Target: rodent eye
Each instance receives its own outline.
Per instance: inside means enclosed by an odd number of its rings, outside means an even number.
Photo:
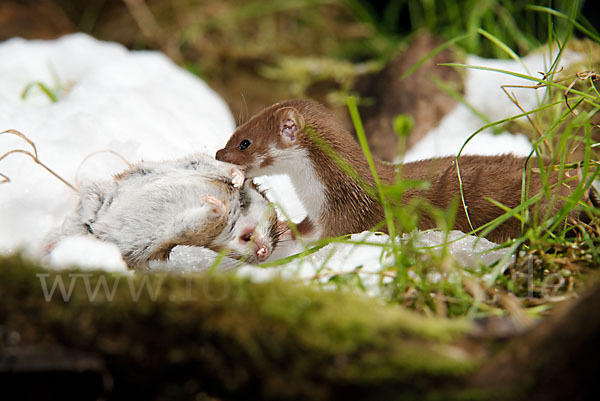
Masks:
[[[243,139],[238,147],[239,150],[245,150],[251,145],[251,141],[248,139]]]
[[[245,242],[249,242],[252,241],[253,237],[253,232],[250,232],[240,237],[241,240]]]

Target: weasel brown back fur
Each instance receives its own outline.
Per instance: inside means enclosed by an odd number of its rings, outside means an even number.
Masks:
[[[374,189],[374,180],[365,156],[360,146],[329,110],[316,102],[304,100],[291,100],[272,105],[238,128],[223,149],[217,152],[217,159],[242,166],[250,177],[269,174],[288,174],[310,214],[300,225],[302,229],[317,229],[318,237],[336,236],[368,230],[384,220],[384,210]],[[494,156],[462,156],[459,160],[464,195],[469,217],[474,228],[478,228],[504,214],[503,210],[485,198],[491,198],[510,208],[516,208],[521,202],[522,176],[526,158],[507,155]],[[397,178],[426,181],[431,185],[427,190],[409,189],[401,199],[391,200],[403,204],[419,198],[438,208],[447,208],[454,201],[460,201],[460,189],[455,161],[455,157],[444,157],[397,165],[375,160],[377,173],[384,184],[394,184]],[[558,186],[559,176],[557,172],[550,174],[549,183],[553,188],[550,199],[541,200],[541,216],[548,216],[556,212],[577,183],[576,179],[564,176]],[[520,220],[512,218],[485,236],[491,240],[499,242],[518,236],[522,230]],[[530,198],[542,190],[541,175],[530,167],[537,167],[537,160],[532,159],[529,166],[528,191]],[[461,202],[453,227],[467,233],[472,230]],[[426,214],[421,216],[418,227],[422,229],[435,228],[435,221]],[[351,170],[355,171],[358,178],[352,178]],[[535,211],[535,205],[530,208],[532,217]],[[314,177],[314,183],[303,176]],[[310,212],[313,203],[318,205]],[[309,192],[303,199],[302,192]]]

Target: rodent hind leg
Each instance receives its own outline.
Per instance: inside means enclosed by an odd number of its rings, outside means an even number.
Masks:
[[[202,196],[202,198],[207,204],[207,205],[211,207],[211,211],[216,217],[223,216],[224,216],[227,210],[226,206],[223,201],[209,194],[206,194]]]
[[[175,219],[173,228],[170,237],[167,241],[179,245],[202,246],[206,246],[214,240],[225,226],[227,213],[227,208],[224,202],[214,196],[206,194],[202,198],[206,203],[202,206],[186,210],[178,214]]]
[[[219,169],[215,171],[211,171],[211,173],[214,173],[214,178],[223,181],[227,182],[229,184],[233,185],[234,188],[241,188],[245,180],[245,174],[239,167],[228,164],[223,166],[219,166]]]
[[[134,236],[137,240],[133,241],[129,238],[114,241],[121,251],[123,258],[129,267],[135,270],[144,270],[148,268],[148,261],[153,260],[166,261],[172,249],[178,245],[201,246],[207,246],[222,231],[226,221],[227,207],[222,201],[209,195],[203,195],[204,205],[183,210],[172,217],[171,222],[167,224],[165,228],[161,229],[164,225],[154,227],[150,236],[144,239],[142,232],[148,232],[148,230],[142,230],[139,235]]]
[[[196,157],[186,160],[186,167],[200,171],[206,174],[207,178],[215,179],[217,180],[226,182],[236,188],[240,188],[243,184],[245,180],[245,175],[243,171],[240,167],[233,164],[218,161],[207,155],[201,155],[201,157],[196,156]]]

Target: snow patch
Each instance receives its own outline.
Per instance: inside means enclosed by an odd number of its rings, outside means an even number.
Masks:
[[[407,162],[442,156],[455,156],[468,138],[487,123],[475,115],[466,105],[460,103],[449,113],[414,146],[406,153],[402,161]],[[493,122],[523,113],[507,96],[502,89],[502,85],[512,85],[531,86],[535,82],[503,73],[472,68],[468,68],[466,72],[464,100]],[[523,156],[528,155],[532,149],[531,143],[524,135],[505,132],[495,135],[490,128],[478,133],[466,146],[462,154],[495,155],[508,153]],[[547,53],[535,52],[521,59],[522,64],[512,60],[485,59],[477,56],[469,55],[466,60],[467,65],[491,68],[542,78],[539,71],[548,71],[550,64]],[[545,89],[517,88],[506,88],[516,96],[521,106],[527,111],[533,110],[540,105],[545,93]],[[571,51],[564,51],[560,63],[565,67],[581,59],[581,55]]]
[[[75,176],[83,159],[100,150],[113,150],[132,163],[142,160],[175,159],[196,151],[214,155],[235,127],[234,119],[224,101],[201,80],[177,66],[160,52],[129,51],[119,44],[98,41],[84,34],[74,34],[52,41],[13,39],[0,43],[0,59],[11,61],[0,64],[0,131],[11,128],[20,131],[36,143],[40,160],[70,182],[75,182]],[[13,154],[0,163],[0,172],[11,178],[11,183],[0,186],[0,252],[9,253],[21,248],[36,254],[46,233],[60,224],[77,203],[78,195],[22,154]],[[104,152],[93,156],[85,162],[78,174],[78,182],[110,178],[112,174],[124,170],[127,166],[120,158],[111,153]],[[49,87],[55,86],[54,73],[61,84],[71,88],[54,104],[38,88],[34,88],[26,99],[21,98],[22,91],[30,82],[42,82]],[[0,153],[16,148],[32,150],[25,142],[14,136],[6,134],[0,136]]]
[[[182,157],[194,152],[204,152],[212,155],[225,144],[235,127],[234,120],[224,101],[201,80],[175,65],[160,52],[129,51],[119,44],[102,42],[83,34],[74,34],[52,41],[31,41],[12,39],[0,44],[0,58],[11,62],[0,63],[0,131],[11,128],[19,130],[35,141],[41,160],[71,182],[83,182],[107,178],[128,166],[120,157],[110,152],[94,153],[105,150],[114,151],[131,163],[143,160],[164,160]],[[79,196],[23,155],[12,155],[0,163],[0,172],[11,178],[11,183],[0,186],[0,253],[11,253],[23,248],[37,256],[46,233],[60,224],[77,203]],[[353,241],[371,243],[367,245],[331,243],[311,255],[278,267],[260,268],[229,260],[221,268],[237,269],[238,275],[259,281],[278,277],[304,280],[316,277],[325,281],[333,274],[353,271],[360,266],[370,292],[377,291],[378,272],[387,255],[381,252],[389,236],[366,232],[351,236]],[[405,155],[405,161],[456,154],[466,139],[485,123],[460,104]],[[57,268],[74,265],[125,272],[126,268],[115,246],[86,236],[63,239],[49,256],[51,266]],[[499,89],[502,84],[530,84],[525,81],[500,73],[467,69],[465,99],[494,121],[520,112]],[[492,263],[503,258],[506,250],[490,250],[497,244],[452,232],[448,251],[466,267]],[[467,145],[465,153],[478,154],[512,153],[522,155],[530,153],[531,145],[524,136],[505,133],[497,136],[486,130]],[[273,176],[258,179],[273,201],[286,209],[286,215],[298,223],[306,214],[287,177]],[[214,252],[199,248],[175,247],[169,261],[153,267],[175,271],[198,271],[212,264],[217,256]],[[541,53],[523,58],[526,68],[513,61],[485,60],[470,55],[466,63],[532,74],[545,70],[548,62]],[[60,100],[54,104],[35,87],[27,99],[21,99],[22,90],[31,82],[42,82],[51,88],[56,85],[68,90],[59,90]],[[515,90],[521,104],[527,110],[535,108],[543,92],[531,89]],[[434,232],[418,233],[418,242],[424,247],[436,246],[445,241],[443,233]],[[16,148],[29,149],[22,140],[7,134],[0,136],[0,153]],[[299,243],[280,243],[270,261],[301,251]],[[566,51],[562,64],[567,64],[579,56]]]
[[[61,269],[77,266],[79,268],[87,270],[95,270],[100,269],[111,272],[128,273],[130,272],[122,258],[118,247],[114,244],[101,241],[91,236],[71,236],[60,240],[55,246],[49,257],[49,263],[52,268]]]

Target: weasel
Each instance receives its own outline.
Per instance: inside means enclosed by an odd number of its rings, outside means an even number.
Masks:
[[[316,102],[307,100],[289,100],[272,105],[236,129],[224,148],[216,152],[216,159],[239,165],[248,177],[276,174],[287,174],[307,211],[308,216],[297,226],[299,233],[311,239],[337,236],[369,230],[384,220],[384,210],[376,193],[369,193],[364,186],[373,188],[375,183],[364,153],[357,142],[328,109]],[[464,196],[471,225],[461,204],[455,157],[444,157],[396,165],[375,160],[376,171],[382,183],[392,185],[398,179],[427,181],[430,189],[409,189],[403,194],[402,204],[421,198],[438,208],[446,209],[457,199],[459,204],[453,228],[466,232],[476,229],[502,215],[504,211],[485,198],[491,198],[510,208],[516,208],[521,202],[521,185],[525,158],[508,155],[495,156],[462,156],[459,161]],[[521,222],[515,218],[511,218],[485,236],[490,240],[498,243],[521,235]],[[553,193],[559,197],[568,196],[577,181],[564,176],[565,182],[553,189]],[[530,197],[541,191],[542,183],[539,173],[533,172],[527,182]],[[436,228],[436,224],[432,217],[425,214],[419,218],[418,229]],[[548,212],[548,206],[553,214],[563,204],[546,199],[541,202],[542,210]],[[331,154],[335,154],[355,171],[359,178],[351,178]],[[552,173],[549,180],[553,184],[559,181],[558,173]],[[535,158],[528,164],[537,166]]]
[[[270,256],[278,241],[278,224],[276,212],[265,196],[251,180],[245,180],[243,172],[236,166],[215,160],[207,155],[197,154],[180,160],[156,162],[142,162],[117,175],[113,179],[84,186],[80,192],[80,200],[76,210],[66,218],[59,231],[50,236],[47,251],[62,237],[74,235],[91,235],[101,240],[116,243],[128,267],[137,270],[147,268],[149,260],[165,260],[176,245],[203,246],[218,252],[225,251],[227,255],[251,263],[261,262]]]

